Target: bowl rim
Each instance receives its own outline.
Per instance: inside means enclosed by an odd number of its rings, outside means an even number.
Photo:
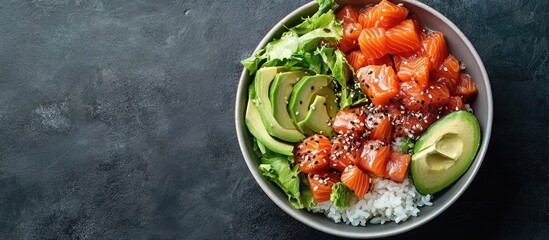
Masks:
[[[406,232],[418,227],[426,223],[439,215],[454,203],[463,193],[468,187],[475,177],[479,169],[486,154],[490,140],[493,120],[493,102],[490,82],[484,65],[476,50],[470,41],[456,25],[443,15],[434,9],[427,5],[418,1],[410,0],[401,0],[397,2],[405,3],[416,6],[423,9],[441,20],[451,28],[465,44],[472,54],[479,67],[486,88],[487,100],[487,124],[484,130],[481,144],[474,161],[474,165],[471,166],[473,172],[465,182],[459,189],[455,195],[451,196],[447,202],[438,206],[433,211],[414,222],[392,230],[385,231],[378,233],[367,232],[361,233],[352,233],[343,231],[326,226],[314,224],[304,217],[302,212],[285,204],[286,199],[280,199],[268,186],[266,180],[258,172],[250,156],[255,153],[247,148],[245,141],[247,130],[244,124],[243,115],[239,114],[245,110],[245,106],[238,103],[246,96],[247,86],[244,85],[244,81],[249,74],[248,70],[244,67],[239,80],[235,103],[235,123],[239,145],[247,166],[255,180],[271,200],[280,208],[295,219],[310,227],[326,233],[342,237],[355,238],[375,238],[392,236]],[[254,54],[265,46],[287,22],[301,13],[316,5],[316,1],[311,1],[294,10],[275,24],[263,38],[257,46],[253,53]],[[333,224],[343,224],[334,222]]]

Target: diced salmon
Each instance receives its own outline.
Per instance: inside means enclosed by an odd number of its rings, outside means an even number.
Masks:
[[[418,53],[419,52],[409,52],[405,53],[393,54],[392,56],[395,68],[395,70],[398,70],[400,67],[401,63],[407,60],[416,58],[421,57]]]
[[[363,66],[372,65],[386,65],[394,68],[393,62],[390,56],[388,55],[386,55],[380,58],[374,59],[366,59],[365,65]]]
[[[329,164],[329,158],[332,146],[331,145],[330,139],[320,134],[316,134],[305,139],[299,143],[295,146],[293,151],[294,159],[299,165],[300,171],[307,173],[318,171],[322,169],[326,169]]]
[[[402,115],[402,117],[398,124],[395,127],[394,137],[404,137],[417,138],[433,123],[440,117],[436,110],[422,110],[418,111],[410,111]]]
[[[476,96],[478,91],[476,85],[469,74],[461,73],[457,83],[455,91],[455,95],[461,96],[464,103],[470,103]]]
[[[430,69],[433,70],[438,69],[444,60],[448,55],[448,51],[447,46],[443,34],[440,32],[435,32],[428,35],[427,38],[422,41],[423,48],[422,49],[422,54],[430,59],[430,64],[431,62]]]
[[[389,117],[384,114],[380,113],[374,113],[376,114],[371,114],[367,117],[366,122],[366,127],[370,133],[368,137],[371,140],[379,140],[387,144],[390,144],[392,137],[392,129],[393,127],[389,118]]]
[[[449,102],[450,93],[446,85],[430,82],[428,82],[428,85],[424,88],[418,83],[414,81],[410,81],[406,82],[402,82],[400,85],[400,93],[401,101],[406,107],[409,110],[417,111],[422,109],[425,110],[429,108],[437,108],[445,105]]]
[[[369,175],[364,172],[355,166],[347,166],[342,173],[341,178],[341,182],[350,189],[351,189],[358,198],[362,199],[368,191],[370,187],[371,181]]]
[[[387,54],[386,43],[386,38],[385,29],[381,28],[363,28],[361,33],[358,39],[358,43],[361,50],[368,59],[373,59],[380,58]]]
[[[409,19],[402,22],[396,26],[387,30],[386,31],[387,53],[394,54],[410,52],[418,50],[421,46],[421,41],[418,35],[414,24],[412,20]]]
[[[339,40],[338,47],[343,53],[347,53],[355,49],[356,48],[358,48],[358,40],[354,39],[347,38],[343,38]]]
[[[367,60],[365,56],[361,51],[357,50],[358,51],[353,51],[346,56],[346,58],[349,63],[353,68],[356,71],[362,67],[367,65],[366,64]]]
[[[417,57],[419,58],[410,59],[402,61],[400,65],[397,73],[398,77],[401,81],[414,81],[424,88],[427,86],[429,78],[429,65],[430,63],[428,58],[424,57]]]
[[[464,109],[463,103],[461,97],[457,96],[451,96],[446,108],[445,115],[449,114],[449,113],[461,110],[465,110]]]
[[[366,117],[362,109],[360,108],[353,108],[351,109],[345,109],[341,110],[337,113],[332,125],[335,132],[341,134],[352,133],[356,135],[361,135],[364,131],[364,126],[363,122],[365,121]]]
[[[401,183],[403,182],[409,166],[411,159],[411,155],[409,154],[404,154],[398,151],[391,151],[390,159],[387,163],[386,168],[386,177],[396,182]]]
[[[409,11],[405,7],[397,5],[389,1],[383,0],[378,4],[373,7],[367,9],[361,13],[358,20],[365,28],[370,27],[376,27],[389,28],[397,25],[401,22],[406,19]]]
[[[423,87],[418,83],[414,81],[409,81],[405,82],[401,82],[400,85],[400,94],[399,92],[400,100],[405,106],[407,110],[416,111],[427,107],[428,103],[425,98],[423,94]]]
[[[457,80],[459,76],[460,70],[460,64],[458,60],[452,55],[450,54],[444,60],[438,69],[432,72],[431,77],[432,75],[431,79],[436,80],[443,78],[445,78],[451,80],[455,83]]]
[[[385,171],[386,165],[390,155],[390,147],[381,141],[377,140],[371,140],[366,142],[363,148],[358,164],[360,168],[376,177],[382,177],[385,175]]]
[[[334,184],[340,181],[340,177],[337,173],[327,170],[323,170],[325,171],[321,171],[313,173],[309,173],[307,176],[308,181],[314,200],[319,203],[330,200],[331,189]]]
[[[363,90],[367,97],[371,100],[373,104],[378,106],[385,105],[398,93],[399,89],[398,80],[393,68],[385,65],[380,66],[378,65],[371,65],[362,68],[357,71],[357,77],[360,84]]]
[[[431,108],[438,108],[447,105],[449,101],[450,97],[450,93],[448,88],[446,85],[440,84],[436,82],[429,82],[428,86],[425,88],[425,92],[424,94]]]
[[[360,35],[362,30],[362,26],[358,23],[345,23],[342,25],[343,29],[343,38],[348,38],[354,40],[358,40],[358,38]]]
[[[330,167],[342,171],[349,165],[354,165],[358,162],[362,149],[362,138],[356,135],[352,134],[348,134],[338,135],[332,142],[332,149],[330,157]]]
[[[358,19],[359,11],[357,7],[348,4],[348,5],[343,6],[336,14],[336,18],[342,22],[343,23],[357,23],[358,21]]]

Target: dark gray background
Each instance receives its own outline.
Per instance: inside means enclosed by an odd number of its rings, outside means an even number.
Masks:
[[[241,66],[238,62],[249,55],[266,32],[278,21],[307,0],[245,1],[196,1],[6,0],[0,3],[0,156],[0,239],[148,239],[261,238],[333,238],[296,221],[274,205],[255,183],[241,156],[234,130],[234,102]],[[484,61],[493,87],[495,110],[493,133],[489,151],[480,172],[465,194],[449,209],[430,223],[396,238],[404,239],[427,237],[473,238],[481,235],[491,238],[549,239],[549,233],[549,72],[549,5],[548,1],[482,0],[444,1],[424,1],[454,21],[470,39]]]

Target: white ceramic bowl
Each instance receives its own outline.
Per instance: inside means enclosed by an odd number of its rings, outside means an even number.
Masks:
[[[447,44],[452,54],[466,65],[466,73],[470,74],[478,89],[478,95],[472,105],[481,128],[481,145],[474,161],[466,173],[454,184],[445,190],[436,194],[433,201],[433,206],[427,206],[420,208],[420,212],[417,217],[412,217],[405,222],[397,223],[392,222],[381,225],[373,225],[369,224],[365,227],[360,226],[356,227],[342,223],[337,224],[322,214],[316,214],[293,208],[287,200],[285,193],[275,184],[263,178],[258,168],[259,160],[252,150],[253,145],[252,138],[244,123],[245,112],[248,95],[247,90],[252,78],[246,69],[243,70],[238,87],[236,98],[235,117],[237,134],[242,153],[248,167],[256,181],[273,202],[292,217],[309,226],[324,232],[344,237],[357,238],[374,238],[385,237],[402,233],[417,227],[436,217],[458,199],[472,181],[480,167],[488,147],[492,125],[493,108],[491,88],[485,68],[478,54],[466,36],[449,20],[437,11],[422,3],[412,0],[395,1],[395,3],[401,3],[427,28],[442,32],[446,38]],[[257,47],[256,51],[262,48],[274,38],[278,38],[285,29],[284,26],[293,26],[300,22],[301,17],[311,15],[319,8],[315,2],[311,2],[292,12],[274,26],[265,36]],[[350,2],[361,5],[379,2],[374,0],[352,1],[341,0],[337,2],[341,5]]]

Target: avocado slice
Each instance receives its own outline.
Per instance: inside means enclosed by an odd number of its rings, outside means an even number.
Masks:
[[[422,135],[416,143],[414,149],[414,154],[411,161],[411,172],[415,187],[421,194],[433,194],[440,191],[455,182],[468,169],[475,157],[480,144],[480,128],[477,120],[474,115],[465,111],[456,111],[442,118],[429,127],[427,131]]]
[[[303,71],[293,71],[291,72],[286,72],[278,73],[275,78],[271,85],[270,92],[270,99],[272,107],[273,115],[276,120],[283,128],[296,130],[297,129],[292,120],[288,112],[288,105],[293,88],[296,83],[300,79],[307,73]]]
[[[255,98],[251,100],[256,106],[265,128],[270,135],[288,142],[298,142],[304,139],[305,137],[300,131],[293,129],[287,129],[282,127],[274,117],[272,113],[272,107],[269,95],[269,88],[277,73],[284,71],[286,70],[284,68],[276,67],[269,67],[265,68],[262,68],[257,71],[253,84],[255,94]]]
[[[315,99],[312,104],[306,117],[303,121],[308,128],[317,133],[330,137],[336,134],[331,126],[332,120],[328,114],[326,101],[326,97],[320,95],[316,95]]]
[[[255,105],[252,101],[248,101],[245,118],[245,123],[251,133],[255,138],[269,149],[274,152],[290,156],[293,154],[293,146],[287,143],[285,143],[274,138],[269,134],[264,126],[260,115],[258,110]]]
[[[295,85],[291,95],[288,107],[290,115],[294,123],[296,123],[299,130],[305,133],[309,132],[305,127],[306,125],[301,123],[306,117],[311,104],[315,99],[316,94],[326,97],[326,101],[329,111],[329,115],[333,118],[337,112],[338,108],[335,98],[335,94],[333,89],[332,78],[327,75],[316,75],[314,76],[305,76]]]
[[[312,98],[314,101],[314,96],[322,96],[326,98],[326,108],[328,115],[331,119],[334,119],[336,115],[339,110],[338,102],[336,100],[336,96],[334,90],[330,87],[326,88],[323,88],[318,90],[313,93]]]

